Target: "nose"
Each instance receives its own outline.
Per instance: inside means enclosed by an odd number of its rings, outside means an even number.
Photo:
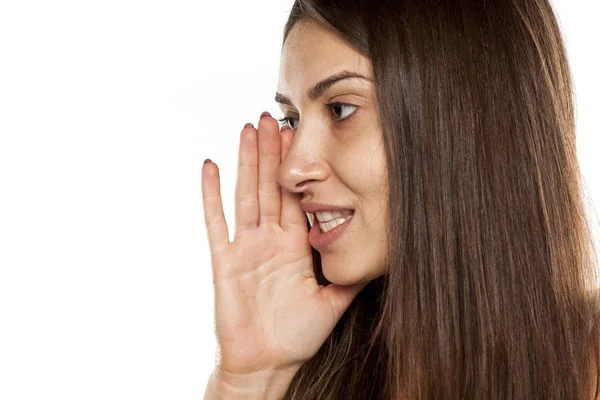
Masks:
[[[329,174],[329,169],[319,150],[318,144],[314,141],[302,140],[298,132],[295,132],[293,139],[287,154],[280,165],[277,175],[278,181],[282,188],[293,193],[300,193],[310,191],[319,182],[325,181]]]

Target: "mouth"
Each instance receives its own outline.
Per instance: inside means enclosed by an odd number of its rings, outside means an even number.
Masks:
[[[353,217],[354,213],[354,210],[348,209],[349,210],[335,211],[325,211],[313,213],[306,213],[311,229],[317,222],[323,234],[333,229],[347,220]]]
[[[314,218],[308,235],[309,243],[316,249],[322,251],[336,240],[341,237],[353,220],[354,210],[346,210],[341,214],[326,222],[319,222],[319,213],[315,216],[309,216],[309,219]],[[328,219],[328,215],[320,215],[324,220]]]

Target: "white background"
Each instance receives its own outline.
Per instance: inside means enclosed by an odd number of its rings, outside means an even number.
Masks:
[[[292,4],[292,0],[232,1],[44,1],[0,1],[0,399],[201,399],[214,363],[213,291],[210,259],[202,209],[200,165],[208,157],[220,166],[226,218],[231,226],[234,220],[234,192],[239,134],[246,121],[256,124],[262,111],[282,116],[273,99],[277,86],[283,27]],[[597,50],[600,29],[596,19],[600,9],[596,2],[563,0],[554,2],[567,43],[578,96],[578,148],[580,165],[594,204],[600,204],[600,165],[598,158],[599,65]]]

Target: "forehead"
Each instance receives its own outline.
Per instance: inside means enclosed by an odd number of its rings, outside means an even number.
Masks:
[[[334,73],[346,70],[359,73],[372,78],[371,62],[334,32],[313,21],[304,20],[299,22],[292,28],[282,49],[278,85],[278,92],[294,97],[300,96],[306,88]]]

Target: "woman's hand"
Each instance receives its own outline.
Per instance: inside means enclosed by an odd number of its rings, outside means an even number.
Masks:
[[[219,347],[217,367],[229,374],[250,374],[258,371],[297,368],[316,354],[354,298],[368,283],[345,286],[333,284],[326,286],[319,285],[314,275],[311,249],[308,239],[307,216],[300,208],[299,195],[282,190],[277,180],[277,170],[290,148],[294,133],[288,128],[279,133],[279,123],[269,115],[259,121],[258,130],[253,127],[245,128],[241,131],[235,201],[235,233],[233,242],[229,242],[229,233],[223,211],[220,190],[219,171],[215,163],[205,163],[202,172],[202,188],[205,219],[210,249],[215,297],[215,316],[216,334]]]

